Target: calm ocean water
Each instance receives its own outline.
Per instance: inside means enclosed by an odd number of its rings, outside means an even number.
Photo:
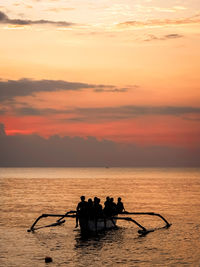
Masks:
[[[0,187],[1,199],[0,212],[1,216],[0,225],[0,266],[20,266],[94,266],[200,266],[200,169],[152,168],[23,168],[0,168]],[[138,236],[137,227],[131,222],[122,221],[118,223],[119,229],[85,239],[81,237],[79,230],[74,229],[75,224],[74,219],[68,219],[64,225],[50,228],[45,228],[29,234],[27,230],[38,216],[44,213],[64,213],[69,210],[75,210],[79,197],[84,194],[87,198],[96,196],[100,197],[103,203],[106,195],[116,197],[121,196],[127,211],[151,211],[161,213],[172,225],[169,229],[158,230],[143,237]],[[161,227],[163,223],[160,219],[149,216],[133,216],[147,228]],[[43,259],[47,256],[54,258],[52,263],[46,264]],[[40,222],[44,225],[55,221],[55,219],[45,219]]]

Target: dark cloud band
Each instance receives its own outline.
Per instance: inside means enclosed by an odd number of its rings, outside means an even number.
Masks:
[[[64,90],[68,91],[70,90],[74,91],[79,90],[90,88],[102,88],[102,89],[107,86],[105,85],[96,85],[84,83],[74,82],[69,82],[61,80],[37,80],[25,79],[22,79],[18,80],[8,80],[4,81],[0,80],[0,101],[10,100],[18,96],[26,96],[33,95],[40,92],[54,92]]]
[[[61,137],[57,135],[49,137],[48,139],[42,137],[35,134],[29,135],[16,135],[10,136],[6,135],[4,125],[0,123],[0,145],[1,149],[0,158],[0,167],[31,167],[35,166],[40,167],[54,167],[77,166],[125,166],[135,166],[139,167],[143,166],[185,166],[200,166],[200,148],[196,147],[193,153],[188,153],[187,149],[180,147],[154,146],[145,147],[134,144],[121,144],[107,140],[98,140],[94,137],[83,138],[79,137],[71,137],[67,136]]]
[[[121,89],[116,87],[112,85],[94,84],[83,83],[79,82],[71,82],[60,80],[39,80],[25,79],[21,79],[19,80],[8,80],[4,81],[0,80],[0,102],[6,101],[7,100],[11,100],[16,97],[19,96],[28,96],[33,95],[40,92],[45,92],[68,91],[78,91],[91,88],[95,91],[100,92],[125,92],[128,90],[123,88]]]
[[[141,116],[146,116],[150,115],[159,116],[181,116],[191,114],[195,114],[200,115],[200,107],[180,106],[138,106],[131,105],[127,106],[112,107],[92,108],[81,108],[74,110],[73,114],[77,114],[79,120],[91,122],[106,121],[120,120],[129,119]]]
[[[76,122],[85,122],[96,123],[102,121],[112,121],[135,118],[135,117],[152,115],[157,116],[182,116],[192,114],[200,115],[200,107],[181,106],[183,107],[175,106],[135,106],[131,106],[108,107],[96,108],[81,108],[60,110],[54,109],[40,109],[26,106],[21,108],[14,109],[15,114],[19,116],[43,116],[55,114],[68,114],[70,117],[67,119]]]

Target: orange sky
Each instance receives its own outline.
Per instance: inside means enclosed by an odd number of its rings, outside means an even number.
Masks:
[[[1,37],[0,48],[0,103],[0,122],[4,124],[7,135],[36,133],[46,137],[56,134],[63,136],[93,136],[99,139],[107,139],[122,143],[129,143],[143,145],[159,145],[190,148],[199,146],[200,140],[200,48],[200,2],[195,0],[171,1],[157,0],[129,1],[94,1],[88,0],[66,1],[62,0],[52,1],[36,1],[32,0],[24,1],[9,0],[0,4],[0,33]]]

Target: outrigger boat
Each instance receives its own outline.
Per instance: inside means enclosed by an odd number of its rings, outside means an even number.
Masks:
[[[86,218],[79,218],[79,222],[81,233],[85,234],[94,233],[115,228],[117,228],[117,221],[119,220],[123,220],[128,221],[133,223],[139,227],[138,233],[141,235],[145,235],[156,230],[164,228],[169,228],[171,225],[163,216],[157,213],[151,212],[123,212],[119,214],[114,216],[95,219],[91,219],[87,220]],[[70,211],[65,214],[43,214],[37,218],[31,227],[26,231],[31,232],[33,232],[37,230],[42,228],[55,226],[62,225],[66,220],[63,218],[76,218],[77,211]],[[166,224],[162,227],[151,229],[147,229],[135,220],[129,216],[132,215],[143,215],[156,216],[163,220]],[[43,226],[35,227],[39,220],[47,217],[60,217],[55,223]],[[126,217],[122,216],[126,214]]]

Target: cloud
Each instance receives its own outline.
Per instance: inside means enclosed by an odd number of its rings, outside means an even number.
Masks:
[[[140,87],[139,85],[134,85],[123,88],[118,88],[114,86],[110,85],[112,86],[110,86],[106,88],[95,88],[94,91],[97,92],[107,92],[116,93],[114,92],[118,93],[123,92],[127,92],[127,91],[132,89],[136,89]]]
[[[20,135],[8,136],[5,134],[4,125],[0,123],[0,166],[3,167],[46,167],[86,166],[135,166],[140,167],[149,166],[200,166],[200,148],[196,148],[196,150],[189,154],[185,148],[178,148],[159,146],[139,146],[132,144],[125,145],[106,140],[98,140],[94,137],[83,138],[77,137],[71,137],[67,136],[63,137],[57,136],[52,136],[46,139],[37,135]]]
[[[183,107],[175,106],[136,106],[132,105],[132,106],[107,107],[99,108],[79,108],[75,110],[74,110],[73,114],[77,114],[78,116],[77,117],[83,121],[92,121],[96,122],[100,120],[110,121],[116,120],[129,119],[141,116],[154,115],[160,115],[181,116],[187,114],[200,114],[200,108],[198,107],[191,107],[187,106]]]
[[[16,115],[21,116],[40,116],[58,114],[63,114],[70,113],[70,111],[68,110],[58,110],[50,108],[43,109],[35,108],[27,106],[24,107],[18,108],[14,108],[13,112],[14,111]]]
[[[53,7],[55,8],[49,8],[44,11],[57,12],[55,13],[65,11],[71,11],[76,9],[74,8],[67,8],[61,7],[57,8]]]
[[[19,3],[15,2],[17,3],[13,3],[13,6],[18,6],[22,5],[26,8],[32,9],[34,7],[32,5],[26,4],[22,2],[23,3]],[[0,6],[0,8],[1,8],[1,7]]]
[[[157,12],[161,13],[159,12],[170,13],[174,13],[179,11],[183,11],[187,9],[185,6],[172,6],[168,7],[154,6],[144,5],[140,4],[136,4],[135,7],[137,11],[137,12],[148,13]],[[150,1],[149,1],[147,2],[152,2]]]
[[[25,79],[22,79],[18,80],[5,80],[7,81],[0,80],[0,102],[7,100],[11,100],[16,97],[19,96],[28,96],[33,95],[40,92],[54,92],[63,90],[70,91],[68,90],[74,91],[86,89],[91,88],[96,88],[100,89],[107,88],[113,88],[113,86],[101,85],[96,85],[84,83],[74,82],[69,82],[61,80],[39,80]]]
[[[103,121],[114,121],[119,120],[130,119],[135,118],[141,116],[147,116],[151,115],[158,116],[185,116],[182,118],[185,119],[188,117],[184,117],[187,115],[193,116],[194,114],[198,116],[200,113],[200,107],[191,107],[187,106],[183,107],[175,106],[135,106],[130,106],[109,107],[91,108],[85,108],[63,109],[59,110],[50,108],[42,109],[25,106],[20,108],[16,108],[12,111],[18,116],[47,116],[55,114],[67,114],[69,117],[63,120],[68,120],[76,122],[80,122],[95,123]]]
[[[165,35],[164,38],[167,39],[173,39],[182,38],[183,36],[184,35],[176,34],[167,34],[169,35]]]
[[[52,109],[40,109],[29,107],[23,107],[21,108],[16,108],[15,111],[17,115],[24,116],[39,116],[47,114],[49,115],[57,113],[56,110]]]
[[[0,115],[6,114],[4,113],[7,112],[3,109],[0,109]]]
[[[194,24],[199,24],[200,22],[200,15],[195,15],[195,16],[187,18],[175,19],[155,19],[143,21],[137,21],[133,20],[127,21],[117,24],[117,27],[120,28],[137,27],[148,27],[146,26],[152,27],[173,25],[177,25]]]
[[[3,123],[0,123],[0,136],[5,136],[6,135],[5,131],[5,127]]]
[[[49,24],[62,27],[70,27],[75,25],[75,23],[63,21],[59,21],[41,20],[31,20],[15,19],[11,19],[4,13],[0,11],[0,23],[3,24],[7,24],[23,26],[28,25]]]
[[[143,40],[146,41],[153,41],[157,40],[161,41],[173,39],[183,38],[185,36],[178,34],[167,34],[169,35],[165,35],[161,37],[160,37],[153,35],[149,35],[147,39]]]
[[[198,116],[190,117],[192,116],[186,116],[185,115],[184,120],[193,121],[200,121],[200,116],[197,115],[199,114],[195,114]]]
[[[126,88],[119,88],[121,89],[116,88],[110,89],[97,88],[93,90],[96,92],[126,92],[129,90]]]

